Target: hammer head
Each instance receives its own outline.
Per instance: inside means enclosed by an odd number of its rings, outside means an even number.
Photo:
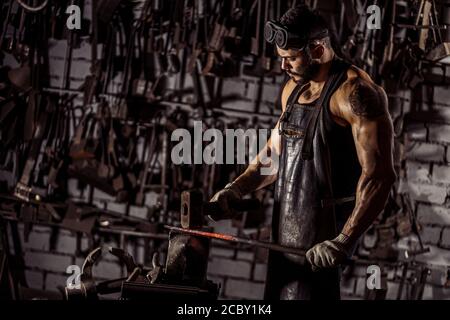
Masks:
[[[194,229],[202,227],[203,223],[203,195],[201,191],[197,190],[189,190],[187,191],[183,191],[181,195],[181,224],[183,228]]]

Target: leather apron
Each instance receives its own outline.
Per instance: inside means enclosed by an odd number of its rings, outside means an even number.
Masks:
[[[340,231],[354,205],[354,196],[361,169],[358,162],[350,126],[346,127],[339,126],[332,120],[329,109],[329,102],[332,95],[346,79],[346,71],[350,65],[339,59],[335,59],[330,70],[328,79],[325,83],[319,99],[311,104],[299,104],[298,99],[301,94],[301,84],[296,87],[289,98],[286,109],[280,120],[281,153],[278,175],[275,187],[275,196],[272,226],[272,242],[306,250],[323,241],[333,239]],[[286,299],[299,300],[322,299],[340,299],[338,268],[331,268],[313,272],[304,257],[270,251],[269,257],[265,296],[266,299]]]

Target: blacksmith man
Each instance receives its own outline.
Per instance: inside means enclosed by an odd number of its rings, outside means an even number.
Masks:
[[[341,60],[332,49],[326,24],[321,17],[304,6],[297,6],[287,11],[280,20],[267,22],[265,33],[266,40],[276,44],[278,54],[282,61],[282,69],[291,77],[281,88],[282,114],[263,152],[276,152],[280,158],[278,172],[272,175],[260,175],[261,163],[249,165],[245,172],[210,199],[218,202],[226,214],[212,217],[216,219],[231,218],[235,213],[227,206],[230,201],[275,182],[275,198],[271,241],[307,250],[306,261],[300,257],[270,251],[265,299],[339,299],[339,265],[352,254],[357,241],[384,208],[391,187],[396,178],[393,166],[393,126],[388,110],[386,93],[362,70]]]

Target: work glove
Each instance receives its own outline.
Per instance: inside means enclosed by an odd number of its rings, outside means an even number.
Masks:
[[[306,253],[306,257],[311,266],[313,271],[323,268],[331,268],[336,267],[348,260],[352,254],[353,246],[351,242],[347,236],[341,233],[337,237],[332,240],[327,240],[323,242],[317,244],[310,249]]]
[[[211,198],[210,202],[217,202],[220,208],[220,212],[216,212],[213,214],[208,215],[208,218],[214,221],[233,218],[237,212],[231,208],[230,203],[237,201],[242,199],[242,195],[239,189],[235,183],[230,183],[225,186],[225,188],[219,191]]]

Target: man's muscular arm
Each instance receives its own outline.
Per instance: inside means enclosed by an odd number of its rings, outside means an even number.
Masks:
[[[274,182],[277,177],[279,156],[281,151],[280,138],[278,130],[279,126],[279,121],[278,121],[269,139],[264,147],[257,156],[257,159],[250,164],[245,171],[230,184],[228,184],[225,188],[214,195],[210,201],[213,202],[218,202],[222,209],[226,214],[220,217],[210,217],[214,220],[228,218],[234,215],[227,203],[233,199],[238,199],[249,193],[262,188]],[[291,79],[282,89],[281,98],[282,111],[284,112],[287,102],[289,96],[296,85]],[[268,174],[261,174],[264,169],[271,172]],[[272,162],[276,159],[276,163]],[[275,170],[268,170],[270,168]]]
[[[238,189],[242,196],[244,195],[269,185],[275,181],[277,177],[278,164],[273,163],[272,156],[279,157],[279,152],[275,146],[279,144],[278,123],[273,131],[270,138],[264,147],[257,156],[256,161],[248,166],[244,172],[239,177],[235,179],[233,183]],[[262,174],[263,168],[269,168],[272,167],[276,170],[272,170],[271,174]],[[261,161],[262,157],[266,160]],[[272,154],[274,151],[276,154]]]
[[[267,175],[261,175],[261,169],[265,167],[276,166],[277,168],[277,164],[273,164],[270,160],[271,159],[270,155],[274,152],[278,158],[281,152],[280,138],[278,130],[279,128],[279,121],[278,121],[272,132],[271,136],[264,147],[258,155],[256,161],[251,161],[255,163],[249,165],[245,171],[237,178],[233,182],[239,189],[242,195],[244,195],[269,185],[275,181],[277,177],[277,170],[275,170],[273,174]],[[293,80],[289,80],[281,89],[281,100],[282,112],[284,112],[286,107],[288,98],[297,84]],[[262,157],[266,158],[263,164],[260,160]]]
[[[357,79],[349,85],[348,99],[343,106],[343,118],[349,122],[351,126],[359,161],[362,171],[357,187],[355,208],[341,232],[348,237],[351,242],[355,242],[369,227],[384,208],[392,185],[396,178],[393,162],[393,128],[392,121],[388,112],[387,98],[383,89],[365,80]]]
[[[343,89],[338,99],[339,103],[339,117],[350,123],[359,161],[362,171],[357,187],[355,208],[346,222],[340,235],[334,239],[319,243],[307,252],[307,258],[313,268],[333,267],[343,262],[350,254],[357,240],[369,227],[384,208],[392,185],[396,178],[393,162],[393,126],[388,111],[386,94],[383,89],[368,80],[358,78],[349,81],[343,85]]]
[[[245,195],[251,192],[262,188],[274,182],[277,176],[278,162],[275,166],[272,162],[272,157],[268,154],[274,152],[278,153],[276,147],[279,143],[278,130],[278,123],[270,138],[264,147],[257,156],[257,160],[250,164],[242,174],[231,183],[227,184],[224,189],[220,190],[211,198],[210,202],[218,202],[222,212],[218,212],[209,216],[210,219],[214,221],[232,218],[236,213],[229,205],[230,202],[241,199]],[[261,170],[265,167],[267,169],[275,167],[276,170],[269,170],[271,174],[262,174]],[[261,157],[265,157],[265,161],[261,161]]]

